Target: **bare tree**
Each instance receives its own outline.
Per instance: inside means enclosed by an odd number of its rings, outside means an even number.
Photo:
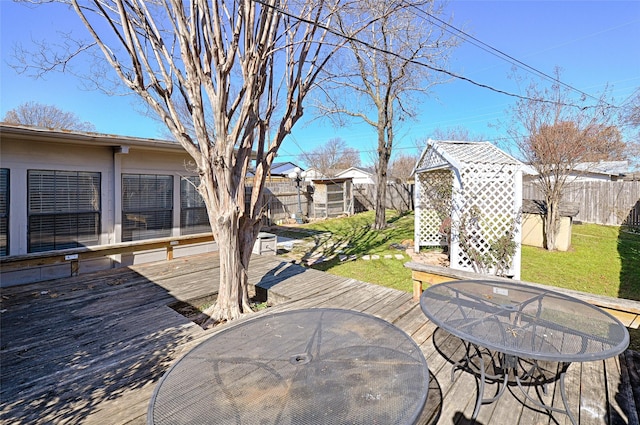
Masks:
[[[544,225],[545,247],[549,250],[555,250],[556,238],[559,228],[559,206],[566,186],[580,170],[579,164],[609,158],[619,158],[624,148],[618,131],[609,124],[613,110],[602,95],[592,106],[578,106],[572,102],[568,92],[558,84],[546,89],[540,89],[534,83],[528,87],[526,98],[519,99],[512,110],[513,124],[509,131],[516,143],[521,156],[537,172],[536,181],[544,197],[545,205]],[[556,71],[558,79],[560,73]]]
[[[626,143],[627,147],[626,155],[636,167],[640,167],[640,87],[634,93],[623,105],[621,110],[619,127],[628,128],[629,130]]]
[[[351,167],[356,167],[360,166],[360,154],[358,150],[348,147],[345,141],[339,138],[334,138],[329,140],[324,144],[308,152],[304,152],[300,155],[300,159],[309,167],[316,169],[319,174],[328,177],[333,177],[337,171],[345,170]]]
[[[623,123],[631,126],[635,128],[640,128],[640,88],[638,88],[625,104],[622,115]]]
[[[456,126],[443,129],[442,128],[438,128],[432,132],[432,133],[428,138],[435,140],[467,141],[474,142],[481,142],[486,140],[482,135],[476,134],[472,134],[469,129],[462,126]]]
[[[442,75],[431,71],[445,62],[455,41],[437,26],[429,22],[429,16],[440,15],[443,9],[433,1],[403,2],[385,2],[374,0],[358,0],[348,5],[349,14],[341,16],[339,21],[342,32],[350,36],[348,48],[327,74],[329,84],[323,86],[325,97],[317,102],[321,112],[341,122],[343,117],[359,120],[371,126],[377,133],[376,186],[376,211],[374,227],[379,230],[386,226],[385,204],[388,167],[393,148],[395,129],[399,123],[415,116],[419,97],[427,93],[433,85],[442,82]],[[365,27],[360,23],[364,20],[371,20],[372,15],[377,18],[373,24]]]
[[[84,122],[74,113],[70,112],[66,112],[53,105],[47,105],[31,101],[24,103],[13,109],[7,111],[3,120],[5,123],[47,128],[80,131],[95,131],[95,126],[89,122]]]
[[[89,33],[93,44],[124,85],[139,96],[161,119],[175,138],[193,158],[200,177],[199,191],[205,201],[213,234],[220,247],[220,284],[217,301],[207,312],[211,321],[230,320],[250,311],[247,272],[253,246],[259,232],[264,211],[263,191],[267,174],[283,140],[303,114],[303,101],[314,85],[318,74],[332,53],[340,47],[341,39],[329,40],[329,29],[338,7],[338,1],[324,0],[277,1],[235,0],[152,0],[69,0],[72,6]],[[76,48],[58,63],[66,65],[68,58],[81,50]],[[255,169],[250,181],[245,178],[251,165]],[[187,108],[187,118],[179,109],[183,103]]]
[[[397,179],[399,183],[406,183],[411,178],[412,172],[414,168],[419,157],[419,154],[405,154],[403,153],[396,156],[392,161],[390,167],[390,174],[393,179]]]

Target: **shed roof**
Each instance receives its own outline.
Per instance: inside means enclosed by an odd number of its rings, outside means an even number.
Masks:
[[[522,205],[522,213],[537,214],[543,215],[547,213],[547,205],[546,201],[542,200],[524,199]],[[559,203],[559,215],[562,217],[575,217],[579,212],[579,204],[576,202],[566,202],[564,201]]]
[[[341,178],[335,177],[331,178],[326,178],[312,179],[313,184],[325,185],[329,185],[334,184],[343,183],[346,181],[352,181],[352,177],[343,177]]]

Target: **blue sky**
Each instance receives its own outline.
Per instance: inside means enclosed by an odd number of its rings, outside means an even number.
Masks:
[[[562,81],[596,97],[609,84],[616,104],[621,104],[640,87],[640,1],[453,1],[447,7],[453,18],[452,24],[485,43],[547,74],[552,74],[556,66],[563,68]],[[55,4],[34,9],[5,0],[0,0],[0,53],[3,61],[0,70],[0,118],[9,110],[27,101],[52,104],[66,111],[73,111],[84,121],[91,121],[100,132],[130,136],[158,138],[163,134],[157,122],[139,114],[140,105],[134,96],[110,97],[98,92],[83,91],[74,76],[56,73],[38,81],[16,73],[7,65],[16,42],[28,46],[31,39],[56,38],[56,31],[82,30],[74,14]],[[516,100],[512,98],[459,80],[435,88],[432,95],[421,105],[418,119],[407,123],[396,131],[396,152],[416,153],[415,143],[437,129],[458,126],[465,127],[475,134],[481,134],[488,140],[498,140],[506,136],[504,129],[494,127],[497,122],[505,119],[505,112]],[[375,147],[376,134],[370,127],[354,123],[344,128],[334,128],[329,122],[314,121],[309,124],[301,122],[280,150],[279,158],[283,161],[296,161],[301,150],[309,150],[335,137],[341,137],[350,146],[360,150],[363,162],[368,162]],[[463,43],[453,54],[449,67],[452,71],[481,83],[509,92],[522,93],[521,89],[508,76],[513,65],[468,43]],[[521,76],[537,78],[521,70]],[[302,119],[309,122],[311,116]]]

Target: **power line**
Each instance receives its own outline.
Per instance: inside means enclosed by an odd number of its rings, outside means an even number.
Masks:
[[[637,94],[640,94],[640,88],[638,88],[632,92],[621,104],[621,106],[623,106],[632,101],[634,96]]]
[[[394,147],[394,152],[401,151],[417,150],[418,154],[421,150],[420,146],[398,146]],[[494,137],[496,138],[484,139],[481,141],[485,142],[496,143],[508,141],[512,141],[512,137]],[[363,149],[351,148],[357,151],[360,155],[367,154],[376,153],[377,149],[373,148],[369,149]],[[283,155],[278,152],[277,158],[281,159],[284,158],[300,158],[301,154],[297,154],[287,153]],[[296,139],[293,135],[288,135],[289,139],[296,145],[296,147],[302,151],[304,150]],[[306,153],[307,156],[322,156],[322,153],[314,154],[310,154]]]
[[[404,3],[408,6],[419,11],[425,15],[441,24],[433,23],[441,28],[455,35],[455,34],[446,28],[451,28],[458,34],[463,36],[468,42],[497,57],[555,83],[559,84],[568,89],[576,92],[584,96],[600,101],[598,98],[558,79],[534,67],[529,65],[518,59],[486,43],[458,28],[437,17],[430,13],[421,9],[415,5],[405,2]],[[609,107],[615,107],[606,102]]]
[[[360,44],[372,50],[392,56],[396,57],[406,62],[427,68],[433,71],[442,73],[459,80],[465,81],[471,84],[497,93],[516,98],[529,101],[556,104],[571,107],[583,109],[595,108],[595,105],[583,107],[575,104],[560,102],[539,98],[534,98],[527,96],[514,93],[494,87],[490,85],[478,82],[468,77],[463,76],[448,70],[441,68],[413,59],[406,58],[400,54],[392,51],[375,46],[368,42],[361,40],[356,37],[347,35],[342,32],[327,25],[322,24],[316,21],[302,17],[286,11],[280,7],[268,4],[263,0],[252,0],[265,7],[273,9],[285,16],[289,17],[301,22],[314,26],[343,39]],[[608,106],[614,108],[618,108],[610,103],[602,101]],[[556,79],[552,79],[556,82],[561,82]],[[595,99],[592,95],[586,95]]]

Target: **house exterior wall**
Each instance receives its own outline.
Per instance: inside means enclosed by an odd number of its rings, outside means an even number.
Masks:
[[[78,171],[101,172],[101,225],[100,244],[107,244],[115,242],[111,230],[113,226],[113,204],[114,188],[109,182],[114,180],[114,171],[111,159],[112,149],[98,146],[79,149],[75,145],[63,144],[50,144],[43,142],[16,140],[9,140],[2,138],[2,154],[0,158],[0,167],[9,169],[10,176],[9,231],[9,255],[27,254],[27,232],[28,222],[27,199],[27,170]]]
[[[30,139],[24,136],[16,137],[9,133],[0,132],[0,167],[9,170],[9,200],[8,255],[19,255],[28,253],[28,199],[27,170],[73,171],[78,172],[100,172],[100,227],[97,245],[107,245],[122,242],[122,175],[127,173],[169,175],[173,176],[173,203],[171,236],[180,236],[180,177],[195,175],[188,165],[193,159],[180,147],[158,148],[150,141],[147,146],[139,142],[122,149],[130,139],[114,140],[113,145],[106,145],[102,139],[94,144],[88,141],[65,140],[69,135],[53,132]],[[80,262],[80,273],[84,272],[166,259],[164,250],[157,250]],[[64,264],[25,270],[19,270],[2,276],[1,286],[69,276],[69,265]],[[174,257],[210,251],[216,249],[215,243],[175,248]]]

